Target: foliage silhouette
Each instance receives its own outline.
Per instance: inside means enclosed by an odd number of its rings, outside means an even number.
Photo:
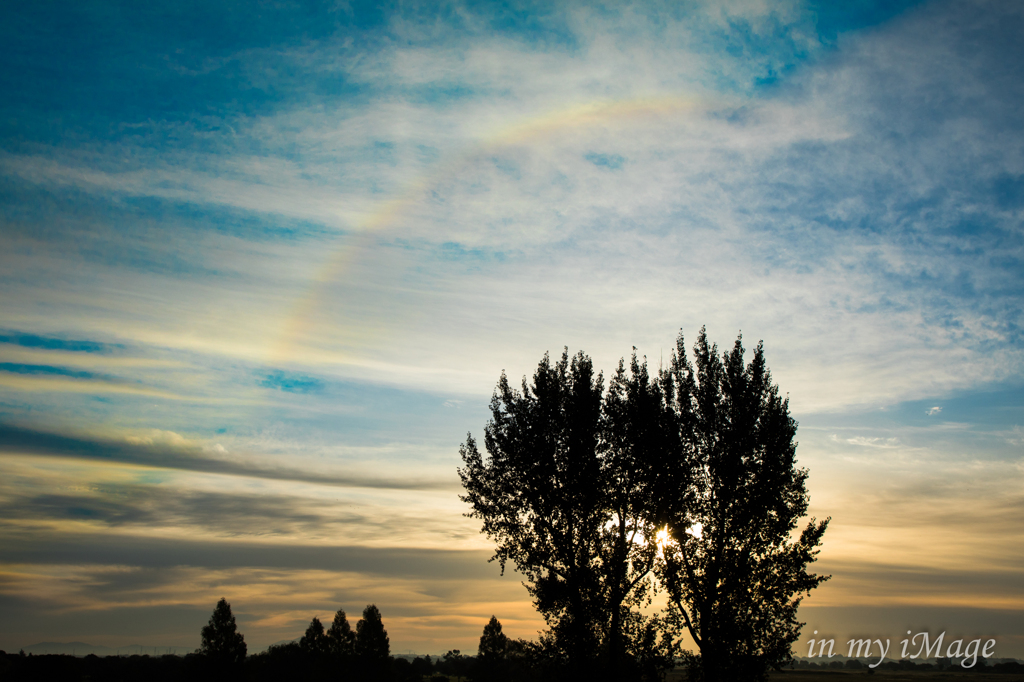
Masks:
[[[362,675],[367,678],[383,680],[388,676],[390,659],[390,649],[389,638],[383,624],[380,612],[374,603],[366,606],[362,614],[362,618],[357,622],[355,642],[355,648]]]
[[[794,542],[790,535],[808,508],[807,470],[795,467],[796,425],[765,364],[762,344],[758,344],[751,362],[745,366],[741,337],[721,358],[702,328],[694,348],[694,365],[688,360],[682,334],[663,382],[680,425],[685,452],[676,462],[677,480],[687,479],[667,509],[667,528],[672,541],[665,545],[659,572],[675,612],[701,651],[695,676],[707,682],[723,680],[765,680],[769,671],[791,660],[790,646],[800,636],[796,613],[800,598],[828,578],[807,573],[807,565],[814,561],[828,522],[811,520]]]
[[[221,598],[215,608],[208,624],[202,628],[201,634],[202,640],[200,652],[218,662],[239,665],[245,661],[247,650],[243,635],[237,631],[236,620],[226,599]]]
[[[666,629],[663,620],[643,617],[637,609],[649,603],[653,587],[651,579],[658,552],[657,534],[660,522],[666,517],[667,502],[686,479],[673,464],[678,459],[681,448],[678,424],[662,383],[649,376],[646,363],[639,362],[634,349],[628,371],[621,360],[611,382],[603,404],[601,446],[604,475],[601,480],[610,517],[602,530],[612,558],[605,563],[610,569],[605,583],[610,619],[608,630],[607,669],[610,678],[657,679],[662,671],[672,667],[677,652],[671,636],[657,636]]]
[[[333,655],[342,657],[349,658],[355,654],[355,632],[353,632],[343,609],[339,609],[336,613],[327,634],[330,650]]]
[[[318,656],[322,656],[328,653],[330,645],[321,622],[317,617],[313,617],[311,622],[304,634],[299,643],[300,648],[305,652],[311,655]]]
[[[371,604],[364,613],[364,619],[358,626],[362,633],[363,648],[358,656],[356,652],[356,633],[350,628],[344,609],[338,610],[330,627],[326,632],[320,619],[314,616],[300,641],[272,646],[266,651],[253,657],[252,676],[261,680],[319,677],[329,677],[337,679],[385,679],[389,677],[391,667],[398,669],[404,666],[390,659],[387,634],[383,629],[379,611]],[[405,679],[400,674],[397,679]]]
[[[796,541],[789,536],[807,509],[806,471],[795,467],[795,424],[767,369],[760,343],[750,364],[744,367],[741,338],[721,360],[702,328],[695,351],[696,368],[688,362],[681,334],[669,368],[652,377],[634,353],[628,366],[622,360],[605,393],[602,378],[582,351],[570,359],[567,348],[553,367],[546,354],[531,379],[514,391],[503,372],[490,402],[491,418],[484,430],[485,460],[470,433],[460,450],[465,467],[459,469],[467,503],[496,547],[494,557],[504,570],[510,560],[526,578],[526,586],[550,628],[531,654],[562,679],[654,679],[672,665],[678,650],[674,635],[684,628],[701,649],[692,673],[709,681],[763,679],[767,670],[785,663],[801,626],[795,617],[800,598],[826,579],[807,573],[806,566],[814,560],[828,521],[810,523]],[[672,608],[665,617],[646,617],[639,609],[651,599],[655,574],[671,598]]]
[[[376,605],[370,604],[365,607],[361,618],[358,622],[355,640],[355,646],[357,654],[366,659],[386,659],[390,654],[389,638],[383,624],[381,615]]]
[[[638,540],[653,534],[653,526],[642,514],[649,488],[645,479],[652,467],[637,467],[639,448],[628,447],[632,432],[617,430],[611,440],[604,408],[603,376],[594,372],[591,360],[581,352],[570,359],[567,348],[554,366],[545,354],[529,384],[524,378],[521,391],[513,390],[503,372],[490,404],[492,418],[485,428],[486,462],[470,433],[460,451],[465,467],[458,471],[467,494],[461,497],[473,507],[470,515],[483,521],[483,531],[496,542],[495,556],[503,569],[510,560],[527,579],[526,586],[550,628],[550,643],[565,666],[564,675],[577,680],[617,674],[627,647],[625,621],[642,617],[635,609],[642,600],[657,548]],[[614,381],[629,382],[623,370]],[[616,385],[616,391],[627,391],[627,386]]]
[[[298,642],[290,642],[285,644],[273,645],[266,650],[251,656],[247,659],[248,678],[257,682],[275,682],[288,679],[308,679],[314,675],[317,667],[309,654],[301,648]]]
[[[496,682],[503,682],[508,679],[508,665],[509,643],[508,637],[503,633],[501,624],[493,614],[484,628],[479,642],[478,651],[474,667],[474,678],[482,680],[492,680]]]
[[[478,654],[478,658],[482,660],[504,661],[507,657],[508,641],[508,637],[503,634],[501,624],[496,617],[492,615],[489,621],[485,626],[479,642]]]

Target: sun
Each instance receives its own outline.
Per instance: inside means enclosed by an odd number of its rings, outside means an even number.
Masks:
[[[678,544],[669,531],[667,524],[665,527],[657,531],[655,535],[655,543],[657,546],[659,554],[663,554],[664,550],[667,546],[674,546]],[[696,522],[686,529],[685,533],[699,540],[702,536],[703,525],[699,522]]]
[[[675,540],[672,537],[667,525],[665,527],[657,531],[655,537],[655,542],[657,547],[658,555],[663,557],[665,548],[669,546],[673,546],[677,544]]]

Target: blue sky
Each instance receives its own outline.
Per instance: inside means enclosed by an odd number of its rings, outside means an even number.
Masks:
[[[1021,524],[1024,441],[1022,328],[1024,170],[1022,12],[1014,3],[733,3],[257,3],[54,3],[8,8],[0,33],[0,432],[0,649],[46,639],[193,647],[216,599],[227,596],[253,646],[296,637],[312,617],[379,604],[396,651],[471,650],[492,612],[512,635],[532,637],[541,626],[520,583],[486,563],[490,548],[458,500],[458,444],[486,423],[488,398],[500,373],[528,375],[545,351],[584,349],[607,371],[634,347],[657,365],[681,331],[691,341],[703,324],[718,344],[764,339],[767,359],[800,424],[798,457],[809,470],[813,514],[833,517],[819,566],[835,576],[800,611],[810,630],[883,636],[926,627],[999,637],[998,654],[1024,656]]]

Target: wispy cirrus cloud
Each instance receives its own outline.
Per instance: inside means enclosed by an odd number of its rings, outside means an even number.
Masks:
[[[382,211],[366,200],[366,179],[379,174],[380,206],[399,199],[406,208],[381,228],[381,239],[327,248],[351,251],[340,271],[320,275],[337,291],[325,295],[325,308],[340,300],[333,318],[308,341],[307,350],[330,345],[344,326],[382,330],[353,340],[336,361],[357,367],[381,361],[374,353],[401,354],[393,339],[419,330],[416,309],[451,315],[449,302],[481,310],[516,271],[564,290],[555,267],[577,282],[584,271],[616,273],[615,260],[647,263],[643,279],[628,270],[605,286],[576,286],[575,298],[537,306],[528,281],[513,279],[526,296],[502,304],[510,320],[539,315],[541,337],[558,336],[565,309],[587,309],[607,318],[639,297],[649,320],[639,339],[618,339],[597,351],[610,357],[637,340],[652,344],[682,318],[711,320],[718,329],[740,328],[747,319],[786,349],[833,328],[836,339],[825,346],[864,349],[853,358],[829,357],[814,374],[860,363],[840,395],[875,401],[888,391],[911,398],[910,372],[899,373],[905,386],[886,385],[887,368],[918,360],[915,384],[930,393],[999,377],[999,368],[1020,361],[991,322],[1006,315],[956,303],[957,296],[934,297],[945,269],[942,248],[900,247],[891,230],[863,233],[856,225],[914,225],[896,217],[901,207],[863,184],[888,153],[887,167],[913,167],[926,148],[917,143],[901,149],[863,143],[877,138],[879,119],[856,113],[886,106],[915,106],[912,98],[890,103],[863,96],[860,106],[845,106],[857,89],[878,81],[864,75],[873,68],[884,79],[888,62],[853,57],[822,69],[833,76],[825,88],[812,82],[769,100],[743,99],[703,108],[694,115],[615,120],[575,128],[571,116],[556,126],[558,141],[550,146],[550,133],[487,149],[487,128],[466,129],[466,121],[491,121],[492,132],[531,115],[543,119],[575,99],[563,91],[579,68],[579,82],[593,84],[602,64],[643,73],[668,73],[680,49],[700,52],[724,37],[711,30],[697,39],[678,17],[656,24],[648,13],[632,9],[613,19],[578,15],[560,19],[588,38],[571,49],[544,51],[540,65],[509,57],[534,53],[537,46],[511,38],[495,44],[490,34],[463,27],[464,40],[454,53],[387,43],[373,59],[340,61],[348,77],[374,82],[461,84],[466,96],[432,101],[407,94],[373,94],[334,117],[284,108],[235,130],[255,141],[305,139],[301,162],[273,155],[256,160],[225,146],[207,157],[211,174],[182,183],[162,174],[123,185],[129,193],[160,196],[170,186],[173,197],[330,221],[326,214],[302,214],[328,197],[357,209],[340,221],[356,230]],[[708,15],[709,26],[749,25],[752,37],[801,20],[799,12],[784,11],[773,19]],[[803,326],[792,338],[757,314],[773,299],[794,307]],[[466,255],[464,277],[443,274],[432,236],[440,231]],[[613,24],[629,35],[660,31],[676,37],[667,46],[599,39]],[[634,169],[618,179],[603,178],[587,154],[606,159],[630,158]],[[697,59],[690,75],[652,86],[656,94],[691,87],[711,67]],[[450,366],[451,339],[442,335],[427,349],[430,366]],[[988,363],[971,350],[980,343],[1003,345],[1000,361]],[[468,254],[501,255],[482,279]],[[922,194],[927,188],[899,184],[922,174],[895,179],[890,196]],[[987,271],[980,261],[968,272],[959,245],[955,250],[964,283]],[[658,312],[659,300],[687,300],[671,321]],[[580,84],[581,99],[629,97],[631,92],[601,93]],[[716,298],[719,281],[730,282],[736,298],[724,307]],[[418,280],[419,295],[395,296],[397,282]],[[295,210],[265,206],[247,193],[289,201]],[[549,74],[563,89],[549,89],[525,72]],[[242,194],[216,189],[217,178],[233,178]],[[623,59],[628,49],[649,55],[640,67]],[[468,285],[486,295],[468,301],[457,293]],[[354,307],[345,291],[354,286],[367,305]],[[918,340],[904,353],[888,350],[909,336]],[[507,102],[535,102],[533,110],[509,111]],[[955,55],[956,35],[933,56]],[[864,375],[864,356],[876,357],[877,372]],[[718,263],[714,278],[702,279],[709,258]],[[589,256],[561,261],[580,244]],[[118,182],[102,182],[97,192],[117,191]],[[822,166],[838,155],[846,160],[838,169]],[[498,82],[497,95],[473,84]],[[918,74],[900,61],[900,78]],[[963,80],[925,87],[956,89]],[[500,120],[482,114],[487,108],[502,112]],[[942,145],[932,134],[926,154]],[[924,266],[913,277],[906,262]],[[530,311],[514,309],[523,300],[530,300]],[[836,197],[834,187],[847,188],[845,197]],[[351,188],[341,176],[360,178]],[[863,40],[892,44],[878,35]],[[606,73],[606,82],[627,82]],[[483,151],[466,154],[483,140]],[[925,371],[939,364],[944,374]]]

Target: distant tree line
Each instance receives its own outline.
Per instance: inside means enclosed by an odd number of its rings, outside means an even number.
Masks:
[[[343,609],[338,609],[328,629],[314,616],[302,637],[297,641],[271,646],[266,650],[243,659],[238,658],[239,649],[244,649],[244,641],[230,614],[230,607],[222,598],[203,633],[203,644],[198,653],[216,667],[220,677],[232,677],[259,682],[277,680],[322,678],[327,679],[375,682],[543,682],[556,679],[557,671],[543,645],[525,640],[507,638],[497,617],[492,616],[481,634],[477,655],[465,655],[458,649],[449,650],[445,655],[433,659],[428,655],[412,657],[391,655],[389,637],[379,610],[374,604],[367,605],[353,631]]]
[[[300,640],[270,647],[265,651],[247,656],[245,643],[226,600],[221,599],[202,633],[202,645],[196,652],[183,656],[169,655],[89,656],[8,654],[0,650],[0,678],[3,682],[103,680],[109,682],[206,682],[249,682],[305,680],[316,679],[359,682],[548,682],[562,678],[564,670],[549,642],[507,638],[498,619],[493,615],[484,627],[476,656],[463,655],[459,650],[451,650],[441,657],[419,656],[412,658],[391,656],[388,635],[376,605],[368,605],[353,632],[343,609],[339,609],[328,629],[314,616]],[[824,662],[796,658],[784,669],[868,671],[858,659]],[[884,662],[879,671],[962,672],[956,666],[900,660]],[[987,662],[983,660],[970,671],[1024,676],[1024,665],[1017,661]]]
[[[494,615],[484,627],[476,656],[466,655],[456,648],[435,659],[428,655],[410,657],[390,655],[390,641],[379,610],[374,604],[367,605],[353,631],[344,610],[339,608],[328,628],[315,616],[299,640],[273,646],[250,656],[228,601],[219,600],[207,625],[201,629],[201,648],[185,656],[89,656],[0,654],[0,680],[13,682],[25,680],[105,680],[111,682],[217,681],[262,682],[319,679],[357,682],[544,682],[555,679],[557,672],[543,644],[506,637],[498,620]]]

